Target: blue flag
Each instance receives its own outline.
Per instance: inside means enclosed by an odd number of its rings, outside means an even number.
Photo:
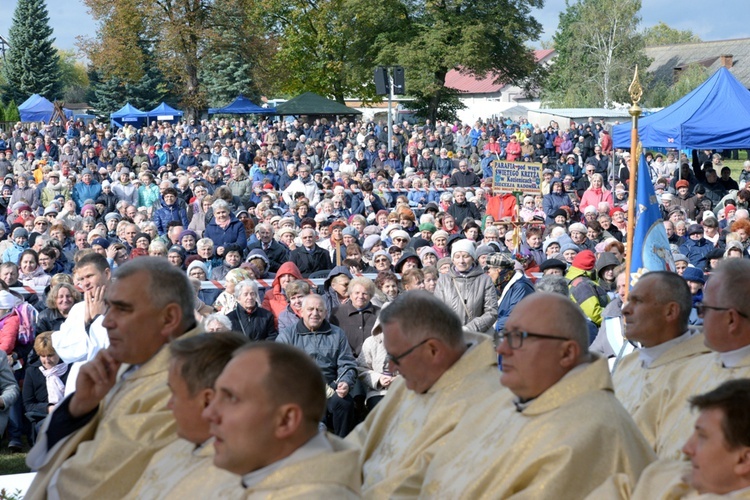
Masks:
[[[639,276],[649,271],[657,271],[664,270],[675,271],[675,266],[668,239],[650,175],[648,165],[643,154],[641,154],[638,168],[636,188],[635,219],[633,246],[631,264],[631,283],[633,276]]]

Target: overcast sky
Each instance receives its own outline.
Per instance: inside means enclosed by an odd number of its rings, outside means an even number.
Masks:
[[[674,28],[692,30],[705,41],[750,37],[750,0],[716,0],[710,3],[703,0],[642,0],[643,6],[641,11],[642,27],[651,26],[663,21]],[[57,46],[64,49],[74,49],[77,35],[95,35],[95,25],[81,0],[48,0],[47,4]],[[544,9],[535,12],[535,17],[542,23],[544,30],[541,36],[541,40],[550,40],[556,29],[560,13],[565,7],[565,0],[546,0]],[[3,14],[0,18],[0,34],[7,37],[8,31],[17,0],[3,0]]]

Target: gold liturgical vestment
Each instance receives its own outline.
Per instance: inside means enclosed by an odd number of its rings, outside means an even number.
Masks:
[[[697,334],[673,346],[658,357],[647,367],[643,366],[638,351],[632,353],[622,359],[613,376],[613,382],[616,396],[631,415],[652,448],[656,440],[658,422],[657,417],[658,408],[664,402],[680,396],[681,388],[667,383],[668,377],[683,378],[683,372],[691,359],[711,351],[704,344],[704,334]]]
[[[245,490],[245,498],[256,500],[265,499],[273,500],[304,499],[336,500],[341,499],[360,499],[360,471],[358,463],[359,449],[334,436],[326,435],[333,448],[333,452],[318,454],[308,459],[293,463],[272,472],[258,483]]]
[[[125,498],[144,500],[202,498],[240,498],[244,493],[239,476],[213,466],[214,451],[212,438],[198,447],[193,443],[180,438],[156,453],[137,483]]]
[[[627,412],[615,397],[606,359],[599,358],[593,362],[579,366],[519,411],[514,401],[503,397],[493,398],[464,418],[434,457],[425,476],[420,498],[489,498],[498,499],[513,498],[566,500],[583,498],[611,475],[620,472],[635,479],[655,457],[650,447]]]
[[[719,354],[714,352],[691,359],[680,373],[671,374],[665,382],[677,391],[675,396],[660,403],[656,419],[658,431],[656,435],[655,450],[660,459],[679,460],[682,456],[681,450],[684,444],[692,434],[697,415],[690,411],[688,398],[694,395],[706,393],[714,389],[722,383],[728,380],[743,378],[750,378],[750,351],[732,367],[725,367]]]
[[[164,345],[150,360],[123,377],[129,365],[123,365],[118,374],[119,379],[100,406],[96,416],[87,424],[56,445],[47,455],[26,495],[27,499],[45,498],[50,487],[50,495],[65,499],[83,499],[122,498],[138,480],[154,454],[177,439],[175,421],[167,406],[171,393],[167,385],[169,354],[168,346]],[[39,445],[45,446],[47,442],[38,442],[27,461],[32,468],[38,466],[30,460],[35,451],[44,453],[48,450],[36,450]],[[184,334],[183,338],[198,333],[195,329]]]
[[[346,440],[362,448],[360,459],[363,475],[362,495],[367,498],[387,498],[395,495],[414,494],[419,491],[424,473],[433,455],[463,416],[493,394],[500,390],[496,356],[490,338],[484,335],[466,333],[465,338],[471,346],[456,363],[441,376],[425,394],[417,394],[407,388],[402,379],[395,380],[384,399],[377,405],[364,422],[348,435]]]
[[[665,461],[659,460],[646,468],[634,488],[632,480],[624,474],[618,474],[611,477],[587,497],[587,500],[704,500],[724,499],[750,500],[750,487],[723,495],[707,493],[701,495],[682,479],[691,468],[691,464],[679,461]]]

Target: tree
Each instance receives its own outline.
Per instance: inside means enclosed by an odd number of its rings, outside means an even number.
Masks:
[[[20,121],[20,114],[15,100],[10,100],[5,109],[4,113],[4,117],[5,121],[12,122],[16,122]]]
[[[672,85],[663,80],[656,82],[645,94],[644,104],[649,107],[665,107],[670,105],[677,101],[706,81],[710,75],[708,71],[703,65],[697,63],[691,64],[681,70]]]
[[[672,28],[662,21],[657,24],[645,29],[643,34],[645,46],[654,46],[702,42],[700,38],[690,30],[680,30]]]
[[[399,63],[405,67],[407,93],[418,97],[425,104],[421,114],[433,120],[437,117],[444,101],[454,99],[456,93],[445,88],[445,77],[451,69],[458,68],[462,73],[474,75],[481,78],[491,76],[495,82],[520,84],[533,73],[536,65],[532,52],[525,44],[537,39],[542,27],[530,13],[532,8],[543,8],[543,0],[504,0],[424,1],[408,0],[397,14],[405,16],[405,27],[389,35],[379,55],[379,62],[386,64]]]
[[[561,22],[555,37],[555,48],[559,55],[551,69],[551,75],[544,88],[543,100],[553,105],[583,107],[608,107],[617,102],[630,102],[627,91],[636,63],[642,68],[648,67],[648,59],[645,54],[643,38],[638,29],[641,0],[578,0],[574,3],[566,2],[566,9],[561,15]]]
[[[3,71],[6,82],[2,90],[6,100],[12,99],[18,102],[24,101],[35,92],[52,100],[61,96],[61,79],[58,54],[53,46],[54,38],[52,38],[53,31],[49,24],[49,17],[45,0],[19,0],[12,19],[8,40],[10,47],[7,52]]]
[[[77,61],[75,51],[71,50],[62,50],[58,49],[59,63],[61,77],[62,93],[63,100],[66,102],[80,102],[85,100],[85,96],[89,83],[86,67],[81,62]]]

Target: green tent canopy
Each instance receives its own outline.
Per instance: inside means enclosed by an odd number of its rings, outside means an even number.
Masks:
[[[361,112],[353,108],[350,108],[338,102],[326,98],[311,92],[307,92],[281,104],[275,108],[275,115],[344,115],[361,114]]]

